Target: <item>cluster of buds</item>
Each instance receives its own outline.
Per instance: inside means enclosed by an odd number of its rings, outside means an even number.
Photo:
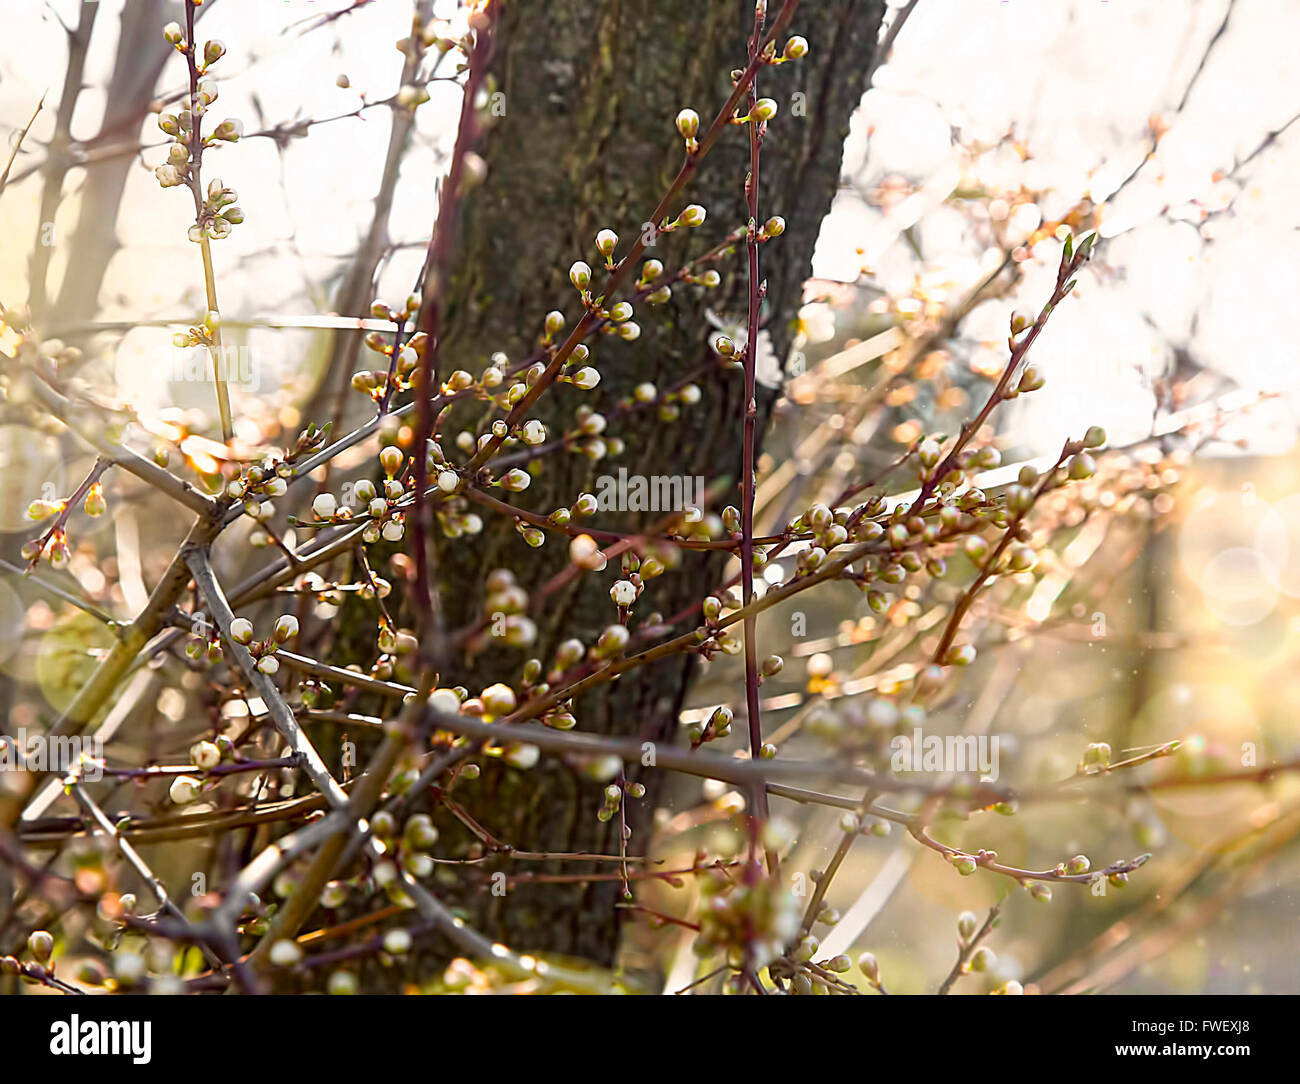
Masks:
[[[673,295],[667,282],[658,284],[665,268],[661,260],[651,258],[643,263],[641,273],[636,283],[637,295],[644,298],[650,305],[661,305],[669,301]],[[684,269],[677,276],[682,281],[711,286],[717,286],[721,280],[717,272],[705,272],[698,276],[693,276]]]
[[[414,878],[427,878],[433,871],[435,863],[431,853],[439,838],[439,833],[429,815],[422,813],[412,815],[399,827],[393,814],[387,810],[380,810],[370,819],[370,825],[376,839],[383,845],[388,857],[387,861],[393,861]],[[348,885],[344,882],[332,882],[326,885],[321,897],[321,906],[335,910],[346,902]],[[406,931],[389,931],[395,933]]]
[[[272,500],[287,493],[289,479],[293,478],[296,472],[294,466],[288,460],[271,458],[260,464],[251,465],[236,478],[227,483],[225,490],[226,496],[232,500],[242,502],[244,512],[259,523],[269,519],[273,512]]]
[[[220,326],[220,315],[215,311],[210,310],[205,313],[204,318],[200,323],[189,327],[186,331],[174,333],[172,339],[173,345],[179,349],[185,349],[196,346],[215,346],[217,332]]]
[[[595,367],[585,364],[591,357],[589,348],[584,344],[580,343],[574,347],[566,361],[563,372],[556,378],[560,382],[567,383],[582,390],[592,390],[600,383],[601,374]]]
[[[371,519],[362,530],[362,540],[368,544],[378,542],[381,538],[388,542],[398,542],[404,537],[404,513],[395,505],[405,494],[403,483],[393,475],[402,472],[405,466],[405,458],[399,449],[388,445],[379,454],[386,474],[382,495],[369,479],[361,479],[353,488],[353,496]]]
[[[22,558],[32,567],[44,556],[55,569],[66,568],[72,556],[65,528],[72,502],[81,498],[84,512],[93,519],[100,516],[108,509],[100,476],[104,468],[101,462],[92,472],[72,496],[67,498],[40,498],[32,501],[26,510],[27,519],[38,522],[56,516],[54,524],[41,535],[24,543],[21,549]]]
[[[65,530],[61,527],[55,527],[40,537],[26,542],[21,549],[21,556],[31,564],[36,564],[43,555],[53,568],[58,569],[66,568],[71,559],[71,551]]]
[[[857,988],[839,976],[850,972],[854,963],[846,953],[815,960],[820,948],[820,941],[813,933],[807,933],[799,939],[787,953],[771,965],[771,975],[789,983],[789,994],[802,996],[858,993]],[[871,986],[880,990],[879,966],[873,954],[865,952],[859,959],[859,966]]]
[[[485,582],[486,589],[483,612],[484,621],[488,624],[492,637],[510,647],[527,648],[535,642],[538,632],[536,624],[527,614],[529,595],[517,582],[513,572],[505,568],[498,568],[489,573]],[[535,679],[525,681],[526,686],[532,685]]]
[[[371,670],[371,675],[382,680],[391,680],[396,674],[396,663],[398,658],[413,655],[418,647],[418,641],[413,631],[408,628],[395,627],[386,615],[381,615],[378,624],[377,645],[380,655]]]
[[[402,312],[393,311],[377,301],[371,312],[382,309],[381,318],[392,319],[397,323],[398,330],[392,337],[393,341],[378,331],[369,331],[364,340],[367,347],[388,360],[388,367],[376,370],[361,370],[353,374],[351,382],[352,389],[366,393],[378,404],[389,394],[390,370],[392,378],[392,394],[408,390],[418,381],[419,367],[427,345],[427,335],[420,331],[412,335],[400,346],[395,345],[404,322],[419,309],[419,295],[413,295],[407,299],[406,306]]]
[[[242,123],[236,119],[227,119],[218,124],[208,136],[202,136],[202,119],[218,96],[217,85],[206,74],[225,53],[225,46],[218,40],[207,41],[200,56],[196,55],[192,43],[186,41],[179,24],[172,22],[164,28],[164,38],[194,66],[195,90],[188,107],[178,113],[159,112],[158,127],[173,140],[168,149],[167,161],[155,169],[155,175],[163,188],[190,183],[195,165],[193,156],[196,147],[207,147],[219,142],[235,142],[243,135]],[[224,226],[209,228],[209,235],[215,237],[228,235],[230,225],[243,220],[241,213],[233,217],[227,214]],[[205,216],[200,215],[200,224],[206,225]]]
[[[217,629],[199,614],[193,618],[193,631],[187,642],[184,650],[187,657],[196,662],[203,659],[212,664],[220,663],[224,656]]]
[[[610,589],[610,598],[619,609],[621,615],[625,615],[644,591],[645,581],[663,573],[664,565],[656,557],[647,557],[643,559],[633,553],[629,552],[624,554],[621,561],[623,576]]]
[[[65,499],[46,500],[36,499],[30,503],[27,512],[27,518],[38,522],[64,512],[69,502]],[[87,491],[83,507],[88,516],[97,517],[103,514],[107,507],[103,492],[102,483],[94,482]]]
[[[792,893],[775,878],[765,878],[752,885],[733,881],[723,870],[714,868],[706,872],[701,881],[701,891],[705,899],[701,908],[700,931],[694,943],[695,954],[706,958],[724,951],[728,966],[737,971],[749,967],[759,970],[780,958],[784,946],[797,935],[799,924],[798,904]]]
[[[566,448],[595,462],[609,456],[617,457],[626,449],[622,438],[606,435],[608,420],[605,415],[586,404],[582,404],[574,411],[574,426],[563,434],[563,441]],[[653,385],[648,384],[643,386],[653,390]]]
[[[397,504],[406,494],[404,484],[390,473],[383,483],[383,493],[368,479],[362,479],[352,485],[346,502],[340,503],[333,493],[323,491],[314,498],[312,508],[317,523],[344,523],[363,517],[369,518],[362,532],[363,541],[369,544],[383,540],[391,542],[400,541],[404,535],[404,513]],[[389,446],[382,451],[381,458],[386,470],[391,466],[404,470],[401,450]]]
[[[698,748],[706,743],[730,736],[734,713],[730,707],[720,706],[714,710],[703,724],[696,724],[687,729],[692,749]]]
[[[608,824],[623,805],[624,788],[612,781],[604,790],[604,800],[595,814],[595,818],[603,824]],[[638,799],[647,791],[639,782],[628,783],[627,793]],[[632,828],[627,824],[623,824],[623,838],[628,841],[632,836]]]
[[[255,640],[252,622],[245,618],[236,618],[230,623],[229,634],[231,640],[247,648],[254,659],[258,670],[267,675],[274,675],[279,670],[279,662],[275,655],[275,651],[297,635],[299,628],[298,619],[291,615],[283,615],[276,620],[271,636],[263,640]]]
[[[244,222],[244,211],[236,204],[237,194],[235,190],[224,185],[220,178],[213,178],[209,183],[198,221],[189,227],[188,234],[189,241],[200,243],[204,234],[216,241],[229,236],[232,226]]]
[[[209,773],[223,761],[233,756],[234,747],[230,739],[222,735],[214,741],[204,739],[193,744],[189,751],[191,761],[201,773]],[[169,788],[169,798],[175,805],[188,805],[199,799],[206,789],[216,785],[214,781],[206,781],[202,778],[186,774],[174,777]]]
[[[775,41],[769,42],[762,52],[762,59],[764,63],[773,66],[802,59],[808,55],[809,49],[809,44],[806,38],[797,35],[789,38],[785,44],[782,54],[777,54]]]

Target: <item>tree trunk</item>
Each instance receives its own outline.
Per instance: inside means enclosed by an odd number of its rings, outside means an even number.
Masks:
[[[729,71],[745,66],[753,0],[702,4],[695,0],[554,0],[505,4],[492,69],[504,109],[479,149],[488,164],[486,180],[467,198],[448,295],[440,366],[480,372],[497,350],[517,362],[534,349],[546,311],[560,306],[573,321],[579,310],[567,269],[577,258],[598,265],[592,238],[606,226],[619,233],[624,252],[676,173],[683,150],[672,120],[683,106],[695,108],[706,125],[730,91]],[[743,246],[716,264],[723,281],[715,290],[681,284],[662,307],[638,306],[642,336],[633,344],[602,335],[589,343],[603,380],[594,393],[559,384],[537,404],[552,440],[573,427],[573,410],[586,402],[610,416],[609,434],[626,441],[624,454],[596,462],[566,451],[543,456],[541,473],[517,501],[542,514],[569,505],[604,474],[703,476],[709,485],[725,478],[713,508],[739,501],[744,378],[709,361],[707,309],[743,325],[748,288]],[[884,7],[882,0],[825,0],[800,6],[790,29],[811,42],[806,59],[760,70],[759,94],[778,101],[761,156],[760,215],[784,215],[786,233],[760,248],[769,330],[778,358],[786,356],[819,228],[838,185],[843,140],[862,93]],[[471,540],[437,539],[436,570],[448,630],[465,629],[484,619],[485,576],[508,567],[531,597],[539,641],[525,652],[482,637],[478,653],[458,656],[442,684],[465,684],[473,694],[497,679],[516,683],[524,658],[535,655],[549,668],[559,640],[576,635],[589,645],[616,616],[608,592],[617,570],[580,576],[544,598],[537,590],[569,562],[563,537],[551,534],[541,550],[529,549],[507,518],[485,512],[485,533]],[[492,894],[492,872],[591,872],[592,863],[526,863],[497,855],[478,865],[442,865],[434,890],[482,931],[521,950],[570,955],[609,965],[618,946],[621,884],[611,879],[584,884],[521,884],[500,895]],[[454,797],[494,838],[522,851],[618,853],[618,818],[601,824],[602,786],[545,756],[531,772],[486,765],[480,780],[458,785]],[[581,730],[670,742],[694,666],[679,657],[629,674],[582,697],[573,707]],[[709,210],[705,226],[665,236],[647,252],[671,271],[745,223],[746,127],[726,131],[683,196]],[[718,584],[725,564],[717,555],[685,551],[680,568],[650,581],[633,618],[677,614]],[[690,376],[704,396],[672,423],[645,409],[614,418],[613,406],[645,380],[667,390]],[[645,784],[646,798],[627,801],[631,855],[645,852],[661,772],[629,766],[627,779]],[[448,856],[477,842],[435,799],[430,806]],[[594,519],[604,529],[646,529],[657,514],[600,512]],[[459,428],[478,429],[485,416],[469,408],[441,428],[448,453]],[[433,975],[437,946],[408,962],[401,979],[419,981]],[[777,393],[759,387],[760,432]],[[362,653],[373,653],[373,621]]]

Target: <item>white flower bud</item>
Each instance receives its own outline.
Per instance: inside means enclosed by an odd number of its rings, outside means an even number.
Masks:
[[[340,970],[331,973],[327,982],[327,991],[330,995],[339,996],[346,996],[355,995],[360,987],[355,974],[349,971]]]
[[[569,270],[569,277],[576,289],[585,290],[590,284],[591,276],[591,267],[583,261],[574,261]]]
[[[629,607],[635,602],[637,595],[637,588],[630,580],[618,580],[610,590],[611,599],[620,607]]]
[[[519,492],[527,489],[531,482],[531,476],[525,471],[519,468],[512,468],[500,481],[501,487],[512,492]]]
[[[230,624],[230,637],[237,643],[246,645],[252,641],[254,633],[252,622],[245,618],[235,618]]]
[[[269,955],[271,963],[279,967],[290,967],[298,963],[302,958],[303,953],[297,944],[289,940],[279,940],[272,947]]]
[[[190,747],[190,756],[196,766],[204,770],[210,770],[218,765],[221,759],[221,753],[219,748],[215,743],[205,740],[196,743]]]
[[[685,207],[678,217],[679,222],[682,226],[693,228],[702,225],[706,218],[707,212],[705,208],[698,204],[692,204]]]
[[[461,706],[461,700],[452,688],[440,688],[435,690],[430,695],[427,702],[430,709],[437,713],[447,715],[454,715],[459,713]]]
[[[540,758],[540,751],[537,746],[529,744],[518,744],[507,749],[503,758],[507,764],[520,770],[529,770],[537,764]]]
[[[412,937],[406,929],[394,929],[386,932],[383,938],[383,949],[391,955],[402,955],[410,951],[412,944]]]
[[[177,805],[185,805],[191,803],[198,797],[201,783],[193,777],[181,775],[172,780],[169,790],[169,796],[172,802]]]
[[[480,698],[487,713],[493,716],[507,715],[514,710],[517,705],[517,700],[514,692],[509,686],[502,683],[496,683],[483,690]]]

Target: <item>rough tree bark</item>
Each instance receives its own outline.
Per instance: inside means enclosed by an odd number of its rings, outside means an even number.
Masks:
[[[673,177],[683,153],[672,119],[682,107],[694,107],[706,123],[730,91],[729,71],[744,66],[753,0],[701,4],[694,0],[553,0],[505,5],[492,70],[505,109],[479,148],[488,165],[486,180],[466,201],[439,364],[479,372],[497,350],[517,361],[534,349],[545,311],[560,306],[575,320],[578,305],[566,271],[575,258],[598,264],[592,241],[599,228],[612,227],[629,244]],[[716,265],[724,280],[720,288],[676,287],[668,305],[637,312],[643,333],[634,344],[602,337],[590,345],[604,379],[594,394],[560,384],[538,404],[552,437],[571,427],[577,405],[613,404],[645,380],[667,389],[699,369],[703,400],[669,424],[648,410],[623,416],[609,431],[627,442],[624,455],[596,462],[575,454],[553,454],[519,502],[544,513],[569,504],[601,474],[682,475],[727,480],[716,507],[738,502],[744,377],[708,364],[706,309],[743,320],[747,289],[743,247]],[[761,250],[773,346],[785,358],[818,231],[838,184],[843,141],[870,65],[884,5],[880,0],[824,0],[802,4],[790,28],[812,44],[808,58],[760,72],[759,92],[781,106],[762,149],[760,213],[784,215],[788,230]],[[442,683],[463,683],[475,692],[496,680],[516,681],[524,658],[535,655],[549,665],[559,639],[576,635],[590,644],[615,615],[608,593],[615,571],[581,577],[543,599],[536,590],[567,564],[567,546],[554,535],[541,550],[528,549],[507,519],[485,513],[486,532],[471,541],[438,540],[435,565],[448,629],[463,629],[484,618],[484,578],[495,568],[509,568],[532,597],[539,642],[527,652],[487,643],[457,659]],[[440,866],[439,894],[486,933],[519,949],[571,955],[609,965],[619,945],[618,883],[519,885],[502,897],[489,891],[493,871],[518,872],[519,863],[497,855],[478,866]],[[494,838],[520,850],[618,852],[618,820],[598,822],[602,787],[545,757],[532,772],[486,767],[481,780],[456,787],[456,798]],[[575,706],[580,729],[671,741],[693,666],[678,660],[636,671],[585,696]],[[721,138],[681,201],[703,203],[710,214],[704,227],[664,237],[648,253],[673,269],[743,224],[748,141],[740,127]],[[679,570],[651,582],[635,613],[674,615],[717,584],[725,566],[717,557],[687,552]],[[629,800],[630,854],[644,853],[661,772],[628,769],[649,791],[642,801]],[[476,842],[437,802],[430,806],[448,853]],[[439,947],[409,960],[400,981],[428,979]],[[646,526],[653,515],[600,513],[599,524],[620,530]],[[442,427],[449,434],[483,421],[468,411]],[[760,426],[765,425],[775,393],[759,387]],[[588,863],[544,866],[545,872],[591,871]],[[373,653],[372,618],[360,654]]]

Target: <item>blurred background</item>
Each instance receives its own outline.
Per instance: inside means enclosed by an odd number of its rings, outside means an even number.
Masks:
[[[1140,770],[1143,780],[1279,766],[1300,758],[1300,463],[1295,454],[1300,392],[1293,323],[1300,256],[1300,84],[1293,58],[1300,8],[1287,0],[1069,1],[925,0],[892,6],[897,36],[859,109],[845,151],[842,186],[819,242],[787,385],[761,462],[759,531],[776,529],[815,500],[830,501],[864,471],[897,495],[916,483],[886,470],[920,434],[953,430],[979,408],[1006,360],[1005,329],[1013,311],[1036,312],[1050,292],[1064,236],[1099,231],[1098,254],[1031,353],[1046,386],[997,412],[990,432],[1010,473],[1101,424],[1111,446],[1084,490],[1035,513],[1037,568],[996,582],[971,614],[988,647],[931,711],[928,728],[999,736],[1001,783],[1029,788],[1071,775],[1087,742],[1109,741],[1118,760],[1178,739],[1178,754]],[[218,0],[204,10],[202,33],[227,43],[219,109],[244,120],[245,138],[204,163],[237,190],[249,223],[216,248],[227,334],[258,362],[234,390],[238,435],[251,443],[319,416],[322,376],[342,324],[330,314],[381,197],[392,205],[378,248],[377,297],[405,297],[420,268],[460,96],[454,82],[431,82],[399,170],[386,160],[403,65],[392,44],[410,29],[407,0],[355,4]],[[158,439],[175,439],[200,473],[213,424],[210,385],[167,369],[171,336],[203,312],[203,279],[186,233],[194,211],[184,192],[160,192],[153,175],[166,143],[148,110],[183,91],[183,62],[163,49],[155,21],[123,18],[123,0],[0,0],[0,117],[11,146],[45,95],[0,201],[0,302],[28,305],[47,344],[77,337],[92,360],[84,379],[133,405]],[[1058,892],[1048,907],[1016,891],[1005,902],[994,971],[962,980],[973,989],[1014,978],[1045,991],[1262,993],[1298,989],[1300,786],[1286,773],[1264,782],[1133,792],[1117,787],[942,826],[941,837],[1038,869],[1083,851],[1099,866],[1151,850],[1152,862],[1122,890]],[[785,654],[785,671],[764,685],[764,724],[781,746],[818,756],[923,664],[956,594],[974,573],[955,560],[951,576],[900,594],[882,614],[847,585],[770,612],[759,627]],[[843,918],[822,937],[824,950],[875,951],[891,992],[929,991],[953,963],[956,912],[987,909],[1006,890],[991,878],[961,878],[900,832],[858,841],[827,897]],[[0,670],[11,731],[63,706],[107,634],[83,615],[34,596],[18,575],[0,576]],[[135,613],[183,530],[144,494],[79,529],[68,573],[109,612]],[[65,459],[52,435],[15,424],[0,428],[0,526],[10,560],[33,530],[23,511],[34,497],[69,493],[92,462]],[[670,868],[742,845],[729,816],[744,800],[721,785],[681,783],[660,815],[658,850]],[[696,977],[689,930],[636,928],[627,940],[628,965],[666,968],[672,990]],[[838,811],[774,802],[798,839],[793,866],[823,866],[841,838]],[[737,698],[734,659],[708,665],[686,711],[688,723]],[[656,889],[662,910],[683,914],[689,887]],[[155,710],[184,711],[164,695]]]

